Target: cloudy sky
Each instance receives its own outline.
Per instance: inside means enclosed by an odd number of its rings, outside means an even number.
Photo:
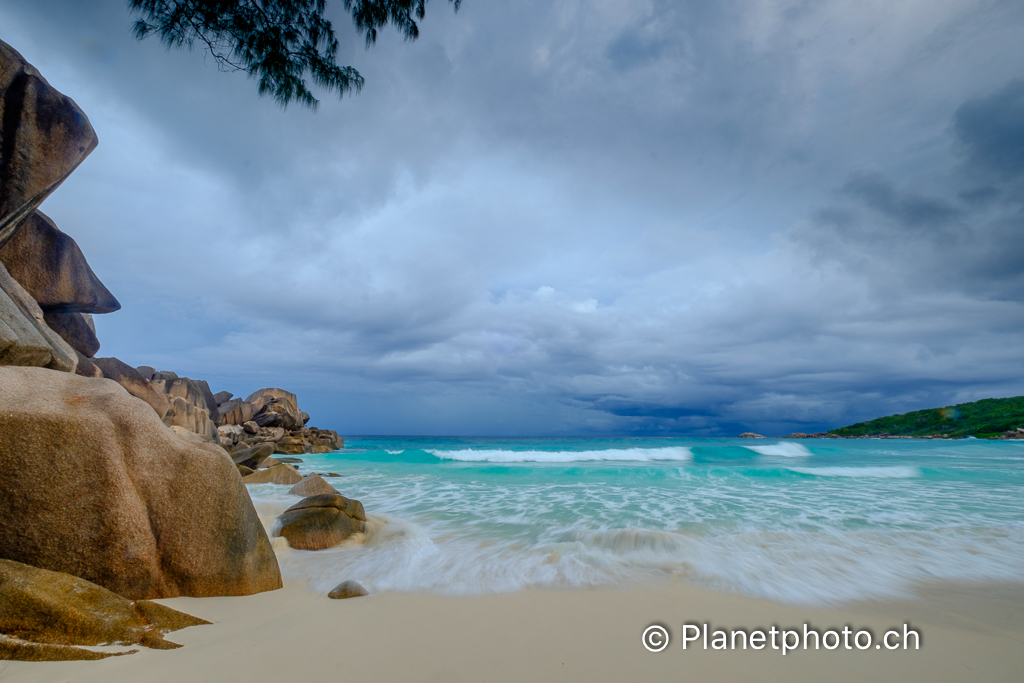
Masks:
[[[242,395],[265,385],[293,389],[315,424],[351,434],[598,434],[733,435],[748,429],[770,434],[823,429],[897,412],[1024,392],[1024,5],[1017,0],[723,0],[464,1],[458,14],[434,0],[414,44],[389,30],[367,51],[336,0],[327,4],[342,43],[338,61],[357,67],[367,81],[362,94],[340,100],[324,93],[318,113],[260,98],[245,75],[221,73],[203,51],[167,53],[155,40],[134,41],[124,0],[5,0],[0,7],[0,35],[87,112],[101,145],[42,207],[79,245],[124,309],[96,319],[103,355],[172,370]]]

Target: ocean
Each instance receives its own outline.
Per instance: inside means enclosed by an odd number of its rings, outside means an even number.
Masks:
[[[301,456],[300,472],[335,472],[344,476],[326,479],[344,495],[361,500],[372,519],[364,542],[315,552],[290,550],[282,538],[275,541],[284,577],[305,581],[314,590],[326,592],[345,579],[358,580],[372,592],[397,591],[455,595],[478,595],[538,588],[638,587],[683,582],[794,604],[823,605],[875,598],[910,597],[916,586],[928,581],[1024,581],[1024,443],[975,440],[826,440],[659,438],[500,438],[354,437],[337,453]],[[266,524],[297,500],[284,485],[250,485],[253,500]]]

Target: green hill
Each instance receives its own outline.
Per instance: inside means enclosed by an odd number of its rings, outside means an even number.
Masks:
[[[833,430],[828,433],[846,437],[871,436],[942,436],[954,438],[972,436],[979,438],[989,438],[999,436],[1009,430],[1024,426],[1024,396],[1010,398],[988,399],[941,408],[923,410],[880,418]]]

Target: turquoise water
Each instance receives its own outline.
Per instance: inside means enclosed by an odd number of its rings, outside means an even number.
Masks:
[[[1024,443],[986,441],[707,439],[669,438],[534,438],[350,438],[340,453],[304,456],[300,471],[338,472],[344,477],[328,480],[345,495],[362,500],[368,513],[384,523],[371,525],[365,543],[315,552],[287,550],[280,557],[286,575],[307,580],[314,589],[326,591],[345,578],[361,581],[371,589],[466,595],[514,591],[529,587],[639,586],[681,581],[792,603],[825,604],[868,598],[910,595],[917,584],[930,579],[1024,581]],[[250,486],[255,503],[268,520],[296,500],[284,486]]]

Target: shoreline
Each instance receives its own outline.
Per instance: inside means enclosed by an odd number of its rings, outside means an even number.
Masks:
[[[446,597],[408,593],[384,593],[348,600],[331,600],[288,581],[283,589],[245,597],[165,599],[161,603],[214,623],[169,634],[169,639],[185,647],[166,651],[142,649],[134,655],[87,662],[0,662],[0,679],[11,683],[78,682],[124,680],[168,681],[203,680],[281,681],[286,680],[444,681],[673,680],[688,679],[822,681],[1018,681],[1024,661],[1024,583],[969,584],[945,582],[921,586],[916,599],[857,602],[838,607],[806,607],[776,603],[679,583],[664,589],[528,590],[509,594],[474,597]],[[683,622],[708,623],[712,629],[798,628],[805,623],[822,631],[832,628],[872,629],[875,638],[906,623],[921,634],[921,649],[790,650],[784,657],[779,650],[704,650],[697,641],[684,651],[680,642]],[[667,625],[673,640],[663,652],[651,653],[643,648],[640,634],[651,624]]]

